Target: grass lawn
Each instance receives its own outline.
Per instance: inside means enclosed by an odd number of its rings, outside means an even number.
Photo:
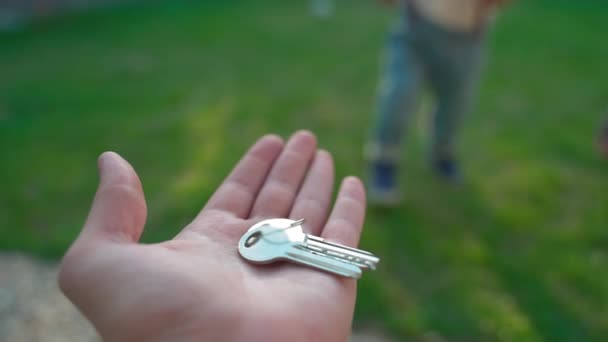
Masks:
[[[172,236],[191,219],[248,145],[265,132],[287,135],[303,127],[317,132],[321,146],[335,153],[338,175],[363,174],[362,148],[371,123],[378,70],[378,59],[390,13],[367,1],[340,1],[334,18],[322,22],[309,16],[306,1],[226,1],[202,4],[185,2],[105,10],[48,20],[23,32],[0,35],[0,247],[58,259],[83,224],[97,181],[95,158],[104,150],[115,150],[127,158],[140,173],[148,199],[149,215],[144,241],[158,241]],[[382,256],[381,268],[360,280],[356,324],[387,330],[399,338],[439,335],[451,340],[558,341],[602,340],[608,333],[608,163],[597,156],[592,145],[598,122],[608,107],[608,8],[604,1],[537,0],[516,2],[501,17],[493,38],[479,104],[467,119],[461,144],[467,181],[458,189],[444,185],[431,175],[426,164],[427,115],[419,115],[410,127],[403,174],[406,201],[399,210],[369,210],[362,246]]]

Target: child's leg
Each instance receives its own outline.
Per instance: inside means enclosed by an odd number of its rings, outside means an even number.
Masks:
[[[438,54],[437,58],[432,58],[429,67],[429,72],[432,86],[438,101],[433,120],[432,160],[439,161],[443,160],[454,161],[456,154],[456,140],[463,117],[469,110],[475,98],[484,58],[484,45],[481,37],[456,37],[448,37],[437,50]]]
[[[387,46],[385,68],[379,88],[378,110],[372,134],[371,140],[366,147],[366,152],[370,165],[370,179],[368,183],[370,201],[377,204],[390,205],[398,204],[400,198],[397,181],[397,166],[400,154],[400,146],[405,129],[406,121],[409,115],[415,110],[417,97],[422,79],[422,67],[413,50],[407,35],[402,29],[390,35]]]
[[[411,113],[415,111],[418,95],[422,81],[422,67],[408,40],[407,33],[401,31],[391,33],[387,42],[386,51],[386,58],[382,77],[380,83],[377,110],[371,140],[367,148],[367,157],[371,160],[386,160],[396,163],[399,155],[399,149],[405,129],[406,122]]]

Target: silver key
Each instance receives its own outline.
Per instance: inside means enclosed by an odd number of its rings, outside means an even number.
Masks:
[[[238,248],[241,255],[246,259],[254,263],[262,264],[269,263],[279,260],[287,260],[321,269],[326,271],[347,277],[358,278],[361,276],[361,270],[358,266],[328,258],[319,253],[312,253],[302,248],[299,242],[303,239],[301,231],[299,232],[291,226],[294,221],[290,220],[282,221],[276,221],[274,219],[272,223],[264,221],[252,227],[240,240]]]
[[[273,219],[260,222],[249,229],[239,242],[238,250],[245,259],[255,263],[268,263],[278,260],[284,259],[307,265],[347,277],[357,278],[361,277],[361,269],[374,269],[379,259],[368,252],[328,242],[321,238],[303,233],[301,225],[304,220],[296,221],[285,219]]]
[[[316,254],[321,254],[327,257],[354,264],[361,268],[374,270],[380,259],[368,252],[358,249],[330,242],[322,238],[309,234],[304,233],[302,229],[303,220],[294,221],[286,220],[292,222],[285,229],[291,230],[290,234],[290,238],[294,243],[299,242],[302,246],[297,248],[305,248]],[[288,222],[283,223],[287,224]]]

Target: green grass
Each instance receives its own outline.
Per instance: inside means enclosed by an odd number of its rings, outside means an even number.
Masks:
[[[116,150],[133,163],[144,183],[150,214],[144,240],[157,241],[171,236],[191,219],[248,145],[267,131],[286,135],[303,127],[317,132],[321,146],[335,153],[338,175],[361,174],[364,167],[361,152],[372,118],[379,54],[390,14],[365,1],[340,1],[336,17],[322,22],[309,17],[305,1],[221,2],[204,4],[180,3],[104,10],[40,22],[24,32],[0,35],[0,249],[23,251],[53,258],[59,257],[81,228],[97,183],[95,157],[104,150]],[[397,210],[369,210],[362,245],[382,256],[381,268],[360,281],[356,324],[386,329],[401,339],[438,335],[450,340],[556,341],[602,340],[608,333],[608,164],[597,156],[592,141],[603,111],[608,110],[608,45],[606,41],[608,8],[603,1],[518,1],[500,17],[493,39],[479,104],[467,119],[461,144],[468,182],[454,189],[433,178],[426,165],[427,116],[420,115],[410,130],[403,173],[406,202]]]

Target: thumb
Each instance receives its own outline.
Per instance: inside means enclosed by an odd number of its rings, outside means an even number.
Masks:
[[[132,243],[137,242],[142,234],[147,214],[145,199],[141,183],[135,171],[128,162],[114,152],[105,152],[98,158],[98,167],[100,175],[100,181],[90,213],[78,240],[97,241],[101,240]]]

